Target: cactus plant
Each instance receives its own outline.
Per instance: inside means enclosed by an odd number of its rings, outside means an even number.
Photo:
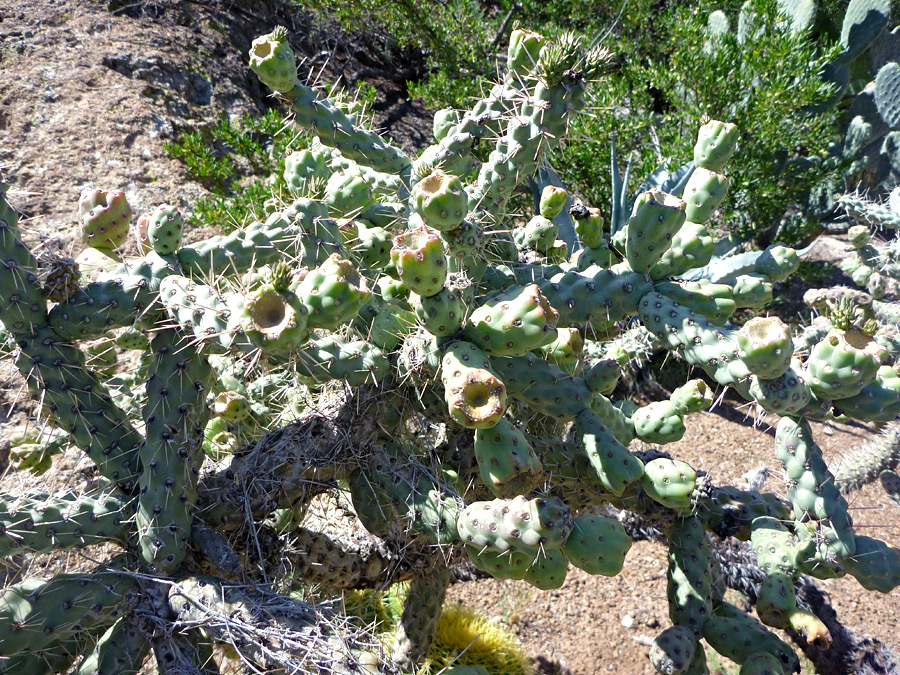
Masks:
[[[900,584],[900,551],[854,532],[847,506],[810,432],[807,419],[841,415],[871,420],[900,415],[900,379],[873,340],[857,346],[855,317],[845,309],[831,316],[836,334],[819,335],[805,352],[772,325],[742,330],[726,321],[737,305],[732,284],[675,277],[709,261],[703,222],[686,222],[686,201],[656,188],[643,192],[605,253],[605,265],[572,263],[565,247],[517,247],[503,207],[584,105],[585,90],[610,56],[567,33],[552,40],[517,29],[510,44],[510,76],[470,113],[447,117],[438,142],[414,161],[297,77],[285,28],[254,41],[250,65],[330,151],[328,186],[321,201],[301,196],[260,223],[186,247],[166,225],[147,230],[152,250],[86,282],[70,297],[48,296],[4,188],[0,188],[0,318],[16,349],[11,358],[43,405],[42,413],[97,465],[100,487],[91,493],[0,496],[0,542],[7,553],[114,541],[126,551],[88,574],[26,579],[0,594],[0,652],[13,659],[80,651],[82,670],[138,666],[152,648],[161,668],[206,669],[210,643],[225,644],[256,668],[289,672],[316,664],[334,672],[413,672],[426,657],[452,568],[468,561],[485,575],[522,580],[542,590],[560,587],[570,563],[592,574],[617,575],[626,564],[631,538],[622,522],[593,512],[609,506],[655,523],[667,543],[670,616],[678,628],[657,638],[653,659],[661,671],[707,672],[701,639],[735,662],[789,670],[799,663],[790,647],[742,610],[722,601],[709,531],[752,540],[769,581],[851,573],[866,587],[886,592]],[[628,361],[627,341],[611,342],[633,320],[663,348],[755,403],[782,416],[775,449],[789,476],[787,499],[721,485],[681,460],[631,451],[626,444],[636,437],[662,444],[680,439],[685,417],[707,408],[715,394],[704,381],[690,380],[664,401],[638,408],[612,399],[615,364]],[[411,586],[388,654],[329,603],[308,604],[281,590],[306,582],[343,590],[406,581]],[[153,333],[145,362],[132,373],[108,374],[86,362],[78,344],[112,331],[123,348],[147,348],[142,331]],[[797,267],[796,251],[774,246],[724,281],[751,275],[759,287],[789,277]],[[697,159],[709,172],[721,172],[733,150],[734,125],[712,121],[699,136]],[[691,218],[707,219],[726,180],[698,173]],[[344,234],[379,227],[392,236],[390,256],[345,246]],[[495,148],[470,184],[463,184],[473,142],[495,134]],[[595,216],[587,205],[576,231],[583,249],[601,249]],[[794,606],[778,604],[761,594],[772,623],[793,626]],[[557,216],[564,199],[551,193],[540,205],[540,219]],[[265,587],[247,557],[279,575],[279,586]],[[298,420],[273,429],[277,411],[299,411]],[[282,557],[266,558],[287,541],[303,542]],[[205,468],[205,449],[226,464]],[[232,452],[239,435],[254,442]],[[313,506],[329,500],[325,518]],[[366,169],[353,173],[341,157]],[[368,222],[352,228],[344,218]]]

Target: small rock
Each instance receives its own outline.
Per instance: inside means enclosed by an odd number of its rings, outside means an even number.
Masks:
[[[624,615],[621,620],[621,625],[629,629],[634,627],[635,621],[633,617],[629,615]]]

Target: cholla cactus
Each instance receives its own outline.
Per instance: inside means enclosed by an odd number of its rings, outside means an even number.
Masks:
[[[569,35],[550,41],[527,31],[513,31],[506,78],[468,113],[446,117],[439,141],[414,161],[298,79],[284,28],[254,42],[250,66],[290,104],[297,122],[319,135],[316,147],[288,162],[298,185],[325,181],[322,200],[302,196],[261,223],[188,246],[180,244],[180,218],[167,206],[151,217],[146,254],[81,283],[70,297],[46,297],[32,252],[22,243],[17,214],[0,191],[0,318],[16,345],[14,359],[49,419],[96,464],[101,480],[90,493],[0,497],[0,552],[47,551],[105,541],[117,542],[126,552],[89,574],[25,579],[0,594],[0,667],[5,672],[63,672],[81,655],[80,672],[131,672],[154,650],[160,670],[209,668],[210,643],[225,643],[258,668],[279,672],[413,671],[427,654],[452,568],[468,562],[483,573],[548,589],[560,587],[570,564],[594,574],[617,575],[632,542],[620,520],[596,514],[601,507],[631,511],[659,530],[668,547],[671,630],[660,634],[652,653],[661,672],[707,672],[701,640],[734,661],[786,672],[798,669],[797,656],[779,637],[722,598],[710,533],[751,541],[772,590],[759,594],[760,617],[772,627],[792,627],[818,643],[830,640],[822,621],[797,607],[792,591],[799,576],[853,575],[866,587],[886,592],[900,583],[900,551],[854,532],[848,509],[806,421],[843,414],[860,420],[891,421],[900,413],[900,378],[883,348],[845,321],[814,342],[805,360],[779,322],[763,319],[740,331],[727,320],[738,307],[759,307],[798,266],[794,250],[773,246],[723,283],[679,279],[714,255],[705,222],[729,187],[723,172],[739,134],[735,125],[714,121],[702,127],[685,198],[653,190],[639,196],[627,225],[608,243],[590,207],[581,207],[582,254],[573,261],[548,222],[565,199],[546,193],[538,219],[512,231],[503,205],[564,133],[608,56]],[[707,409],[716,395],[707,381],[731,388],[780,419],[775,451],[787,474],[786,498],[723,486],[676,458],[628,450],[633,438],[662,445],[682,438],[685,416]],[[395,638],[380,645],[326,604],[309,605],[259,585],[251,559],[280,576],[279,589],[303,582],[344,590],[412,581]],[[678,387],[669,400],[638,407],[611,400],[619,366],[651,339],[709,376]],[[78,344],[119,329],[118,345],[148,351],[135,372],[110,377],[87,365]],[[474,143],[492,136],[495,148],[468,185]],[[632,319],[644,325],[640,336],[607,345]],[[300,413],[292,424],[262,435],[284,411]],[[327,518],[308,508],[325,494],[333,501]]]

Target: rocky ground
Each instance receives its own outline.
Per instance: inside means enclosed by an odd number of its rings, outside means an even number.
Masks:
[[[403,88],[384,76],[370,50],[356,41],[310,24],[305,15],[276,0],[246,3],[211,0],[204,2],[57,0],[0,0],[0,175],[14,187],[10,195],[26,215],[27,238],[50,250],[77,253],[75,225],[78,196],[83,188],[123,189],[137,213],[164,201],[188,209],[204,189],[187,178],[182,164],[169,158],[161,143],[222,115],[237,116],[266,109],[266,95],[245,64],[251,38],[278,23],[286,25],[309,70],[326,78],[368,76],[379,88],[378,123],[409,150],[422,147],[429,138],[430,113],[406,99]],[[647,642],[668,624],[665,599],[665,551],[657,544],[637,543],[630,552],[623,574],[611,580],[573,572],[561,590],[543,593],[518,583],[479,581],[451,588],[449,602],[463,602],[493,616],[516,632],[542,672],[585,674],[601,672],[650,673]],[[739,482],[744,472],[766,465],[774,468],[772,431],[764,422],[756,426],[726,402],[716,411],[691,417],[685,439],[671,447],[672,454],[710,472],[717,482]],[[896,593],[884,597],[863,591],[852,578],[821,583],[849,630],[899,645],[900,613]],[[866,533],[900,546],[900,508],[872,487],[853,498],[854,518]],[[25,398],[15,374],[4,370],[0,384],[0,443],[24,421]],[[870,432],[857,426],[815,424],[816,437],[831,458],[867,440]],[[70,484],[79,482],[77,458],[62,457],[51,475],[56,482]],[[2,489],[23,489],[31,478],[5,475]],[[776,471],[767,488],[777,492],[784,488]],[[711,664],[736,673],[720,659]]]

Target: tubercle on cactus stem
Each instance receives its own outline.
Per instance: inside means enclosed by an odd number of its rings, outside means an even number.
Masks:
[[[298,82],[286,30],[280,29],[254,43],[251,66],[288,99],[297,120],[322,142],[289,162],[295,201],[231,234],[184,246],[170,207],[142,235],[155,249],[82,279],[69,298],[39,284],[39,263],[21,240],[17,215],[0,188],[0,316],[20,370],[51,421],[94,461],[104,479],[101,494],[0,496],[0,551],[50,551],[110,540],[125,545],[128,554],[114,563],[84,625],[61,627],[54,607],[28,600],[51,590],[69,603],[88,582],[81,575],[22,581],[0,596],[0,644],[19,650],[70,645],[100,632],[105,650],[148,616],[165,627],[186,620],[266,668],[301,668],[304,656],[289,641],[261,649],[268,626],[253,618],[261,606],[284,634],[343,667],[379,659],[363,633],[348,634],[318,609],[261,587],[233,585],[264,578],[241,562],[263,551],[259,534],[305,542],[292,556],[298,580],[348,588],[414,580],[392,655],[378,665],[385,672],[415,668],[426,656],[450,569],[467,557],[484,574],[522,580],[540,589],[559,588],[570,562],[592,574],[617,575],[625,564],[632,538],[619,520],[592,515],[588,509],[612,507],[652,525],[669,547],[670,616],[677,630],[660,635],[653,653],[664,668],[671,640],[683,646],[698,669],[703,638],[731,659],[756,657],[721,633],[746,629],[754,648],[790,668],[796,658],[788,646],[721,597],[719,563],[706,532],[753,541],[760,575],[855,576],[865,587],[885,591],[900,585],[900,551],[854,531],[846,503],[810,431],[808,419],[892,420],[900,413],[900,374],[884,355],[900,353],[886,328],[892,307],[870,303],[864,317],[842,310],[804,348],[773,318],[738,328],[725,322],[737,307],[758,306],[799,264],[794,250],[773,246],[720,282],[677,278],[710,262],[714,247],[704,223],[686,221],[686,202],[657,190],[644,193],[625,228],[607,241],[597,211],[585,205],[576,233],[587,255],[573,262],[548,218],[559,213],[566,195],[549,192],[537,217],[511,233],[500,214],[507,199],[565,132],[589,85],[577,69],[598,70],[602,54],[587,54],[572,34],[553,40],[514,30],[510,75],[469,113],[452,117],[438,142],[413,161],[322,94]],[[631,439],[667,445],[682,437],[685,417],[707,408],[720,392],[698,379],[676,388],[669,400],[639,406],[612,398],[624,365],[664,348],[764,409],[782,415],[776,449],[790,479],[787,498],[722,485],[677,459],[629,450]],[[710,217],[730,184],[722,173],[735,148],[736,127],[714,120],[702,130],[696,156],[707,170],[692,184],[690,214],[699,221]],[[84,362],[79,343],[114,330],[121,348],[150,349],[132,373],[112,372]],[[494,151],[468,186],[464,184],[474,138],[493,139]],[[179,645],[177,658],[198,658],[204,644],[197,631]],[[136,659],[165,648],[148,633],[134,638]],[[302,195],[311,180],[326,181],[322,201]],[[334,522],[309,515],[330,498]],[[762,540],[785,555],[774,571]],[[804,615],[794,621],[819,636],[822,627]],[[201,473],[205,454],[228,464]],[[763,613],[782,624],[779,608],[770,603]],[[841,490],[873,477],[840,479]],[[244,529],[258,533],[248,552]],[[877,473],[896,468],[881,457]]]

